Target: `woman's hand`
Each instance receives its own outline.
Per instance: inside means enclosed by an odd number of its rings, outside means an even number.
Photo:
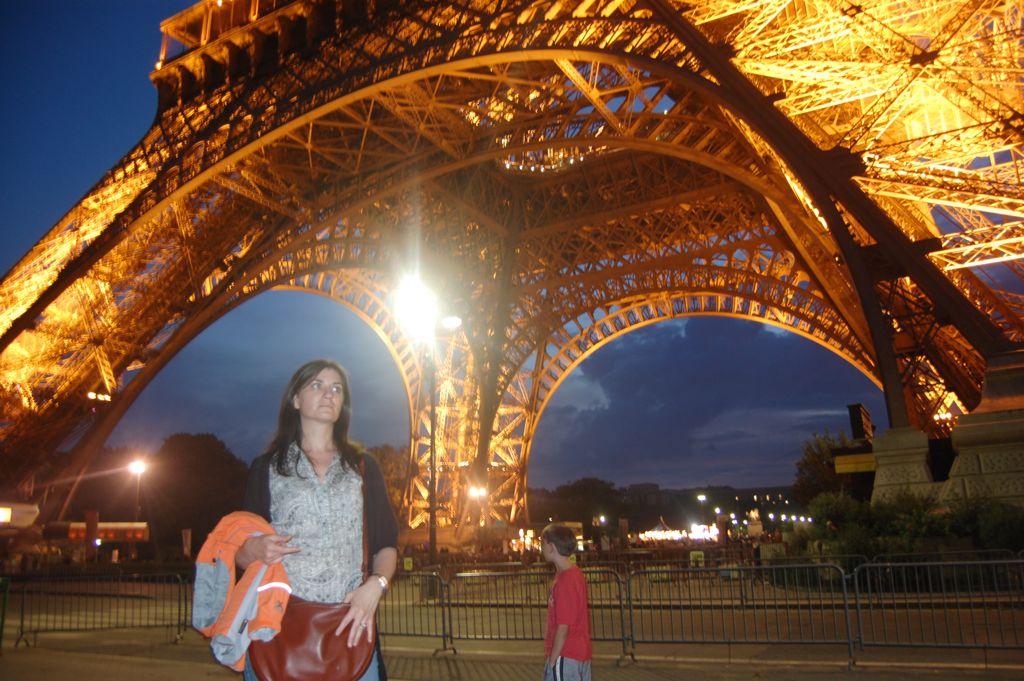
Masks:
[[[345,596],[344,602],[349,604],[349,608],[334,634],[341,635],[345,628],[351,624],[348,634],[347,641],[348,648],[355,646],[360,636],[365,635],[367,642],[372,642],[374,633],[374,616],[380,600],[383,595],[383,588],[376,578],[372,577]]]
[[[301,550],[297,547],[289,546],[288,542],[292,539],[291,535],[264,534],[250,536],[242,545],[236,555],[236,565],[243,568],[254,562],[261,562],[268,565],[282,562],[284,555],[296,553]]]

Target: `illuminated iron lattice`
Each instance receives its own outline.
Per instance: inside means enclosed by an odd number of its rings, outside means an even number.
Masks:
[[[416,241],[428,281],[466,322],[460,334],[443,340],[439,360],[438,448],[440,525],[522,518],[531,439],[546,405],[564,377],[596,348],[640,326],[692,314],[754,319],[800,334],[839,354],[885,388],[894,422],[938,433],[976,405],[986,361],[1024,340],[1022,140],[1021,2],[784,0],[677,2],[662,0],[375,2],[225,0],[198,4],[161,24],[165,42],[153,75],[160,112],[151,130],[10,272],[0,285],[0,472],[25,489],[50,477],[78,474],[135,398],[180,349],[235,306],[272,287],[305,290],[332,298],[357,312],[388,346],[406,382],[411,419],[410,454],[419,470],[408,486],[403,518],[414,528],[426,520],[429,420],[420,359],[391,318],[387,298]],[[487,482],[491,496],[483,510],[468,501],[467,484]],[[46,455],[74,443],[69,463]],[[85,396],[91,392],[113,396],[101,409]]]

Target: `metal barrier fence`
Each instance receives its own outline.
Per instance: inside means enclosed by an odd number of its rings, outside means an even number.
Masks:
[[[398,636],[439,637],[442,642],[442,647],[446,648],[451,640],[451,610],[445,607],[447,586],[438,574],[425,572],[401,573],[396,574],[391,584],[388,596],[380,601],[378,612],[378,625],[381,632]]]
[[[644,570],[630,577],[630,627],[634,645],[638,643],[850,643],[850,615],[844,573],[835,565],[787,565],[780,566],[671,570]]]
[[[780,566],[802,564],[829,565],[838,566],[847,576],[855,570],[860,565],[872,562],[865,554],[836,554],[834,555],[808,556],[779,556],[762,559],[760,564],[766,566]]]
[[[535,569],[521,572],[467,572],[455,574],[447,585],[447,603],[451,625],[451,640],[543,640],[549,589],[554,575],[552,569]],[[626,626],[626,590],[623,578],[616,571],[606,568],[583,567],[587,581],[592,641],[621,641],[624,654],[629,638]]]
[[[1012,560],[1017,557],[1012,551],[1005,549],[975,549],[973,550],[956,550],[933,552],[911,553],[895,553],[881,554],[874,557],[870,562],[875,563],[929,563],[952,562],[966,562],[996,560]]]
[[[175,637],[181,637],[190,621],[191,593],[190,584],[177,574],[130,575],[75,577],[30,577],[13,585],[12,594],[20,600],[20,618],[16,646],[43,632],[66,632],[122,628],[165,627],[175,629]]]
[[[623,655],[632,654],[637,645],[671,643],[846,644],[852,662],[854,649],[870,646],[1024,648],[1024,560],[986,560],[954,563],[866,563],[849,573],[834,564],[794,564],[689,568],[651,567],[624,575],[609,567],[582,567],[587,580],[593,641],[621,641]],[[434,637],[445,650],[461,640],[543,640],[552,568],[537,566],[521,570],[458,572],[446,580],[434,572],[396,574],[389,596],[380,602],[379,624],[382,635]],[[41,632],[140,627],[170,627],[180,636],[190,623],[191,585],[176,575],[117,575],[71,578],[36,578],[12,584],[11,597],[20,599],[20,625],[17,643]]]
[[[493,572],[477,571],[457,573],[448,581],[447,608],[451,614],[452,638],[466,640],[535,640],[543,637],[544,618],[547,601],[547,588],[552,576],[546,569],[518,572]]]
[[[857,640],[860,645],[1001,648],[1024,648],[1024,560],[998,561],[991,560],[965,563],[924,563],[872,564],[860,566],[853,575],[858,628]]]
[[[580,568],[599,567],[612,569],[625,578],[632,573],[647,569],[673,569],[806,564],[837,565],[849,576],[858,566],[869,563],[950,562],[964,562],[988,560],[1011,560],[1024,557],[1024,550],[1016,552],[1005,549],[963,549],[929,552],[876,554],[872,558],[864,554],[820,554],[790,555],[769,553],[761,556],[747,545],[740,548],[708,547],[704,549],[608,553],[604,555],[580,554]],[[423,571],[437,571],[446,581],[454,574],[466,572],[517,572],[548,569],[543,562],[525,563],[517,561],[486,563],[454,562],[438,566],[424,566]]]

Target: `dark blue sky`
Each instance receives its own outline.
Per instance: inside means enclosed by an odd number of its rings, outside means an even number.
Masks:
[[[588,359],[560,388],[539,425],[529,470],[531,486],[552,487],[589,474],[625,484],[652,481],[669,488],[724,484],[742,487],[791,483],[801,444],[814,432],[849,430],[845,404],[865,402],[879,428],[886,426],[882,394],[869,380],[834,354],[805,339],[755,323],[716,318],[689,318],[647,327],[617,340]],[[147,77],[160,51],[159,21],[189,6],[187,0],[107,1],[0,3],[0,66],[5,100],[0,108],[0,183],[6,196],[0,220],[0,271],[5,272],[139,140],[154,119],[156,94]],[[152,451],[172,432],[213,432],[246,461],[257,454],[272,430],[281,389],[296,366],[314,356],[334,356],[351,370],[354,398],[353,436],[367,444],[405,445],[408,422],[399,375],[381,342],[354,314],[329,301],[309,295],[271,291],[247,303],[211,327],[173,360],[138,400],[107,443]]]

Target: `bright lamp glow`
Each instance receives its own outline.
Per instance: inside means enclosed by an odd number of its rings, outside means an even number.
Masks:
[[[12,507],[0,507],[0,523],[10,523],[12,519],[13,511]]]
[[[462,323],[462,319],[456,315],[446,315],[439,321],[442,328],[448,331],[452,331],[461,327]]]
[[[425,286],[418,276],[409,275],[402,279],[396,292],[394,308],[397,321],[414,342],[422,344],[431,344],[434,338],[438,315],[438,308],[435,294]]]
[[[719,535],[719,531],[716,525],[695,524],[697,523],[691,525],[690,537],[694,539],[710,541],[716,540]]]
[[[144,461],[140,460],[134,460],[129,464],[128,468],[130,472],[136,475],[140,475],[144,473],[146,469],[146,465]]]

